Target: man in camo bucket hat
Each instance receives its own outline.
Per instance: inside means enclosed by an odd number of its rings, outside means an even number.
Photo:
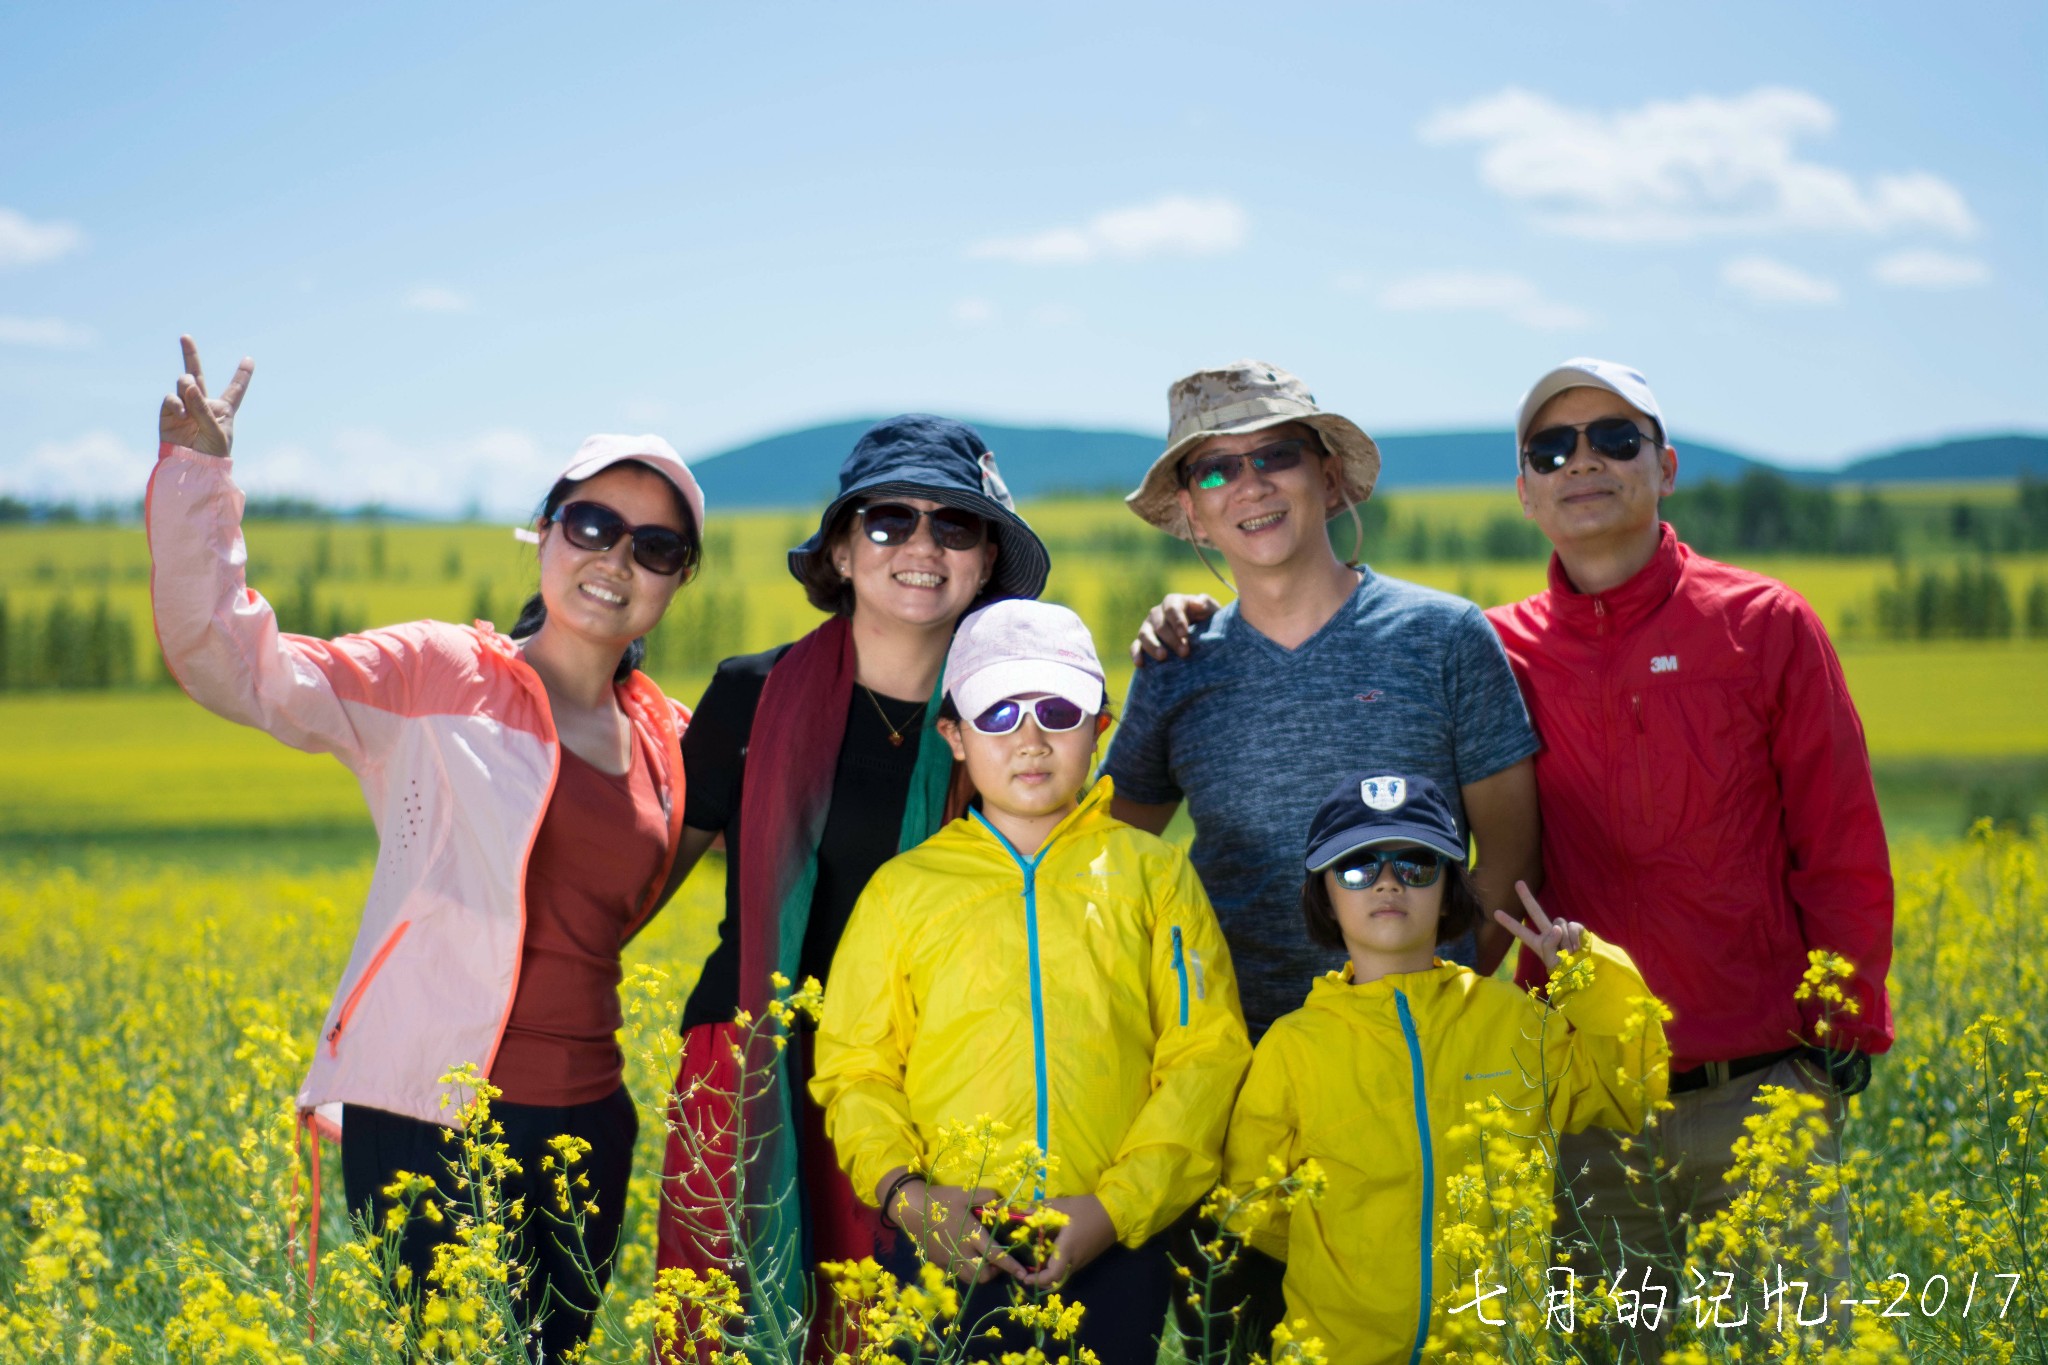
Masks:
[[[1539,747],[1501,643],[1475,604],[1343,561],[1328,525],[1371,495],[1381,465],[1377,445],[1352,421],[1320,408],[1302,381],[1271,363],[1242,361],[1188,375],[1170,386],[1168,445],[1126,502],[1146,522],[1220,556],[1236,600],[1170,598],[1147,624],[1136,674],[1103,768],[1115,782],[1115,816],[1157,834],[1185,800],[1196,831],[1190,855],[1217,913],[1239,973],[1242,1003],[1253,1038],[1302,1003],[1313,981],[1343,958],[1310,942],[1299,918],[1299,849],[1321,796],[1357,768],[1425,775],[1443,792],[1459,833],[1478,843],[1472,882],[1485,910],[1519,907],[1515,879],[1541,884],[1532,756]],[[1278,1265],[1246,1247],[1239,1281],[1216,1302],[1242,1299],[1260,1340],[1281,1312]],[[1469,938],[1442,954],[1469,963],[1474,946]],[[1203,1324],[1184,1320],[1181,1330],[1202,1342]]]
[[[1151,466],[1139,488],[1127,496],[1126,502],[1142,519],[1184,540],[1195,538],[1177,499],[1177,471],[1183,454],[1213,436],[1255,433],[1285,424],[1298,424],[1314,431],[1325,449],[1341,463],[1343,490],[1351,506],[1368,500],[1377,480],[1381,458],[1374,440],[1348,418],[1321,411],[1304,383],[1286,371],[1262,361],[1243,360],[1215,369],[1198,371],[1175,382],[1169,389],[1170,425],[1167,448]]]

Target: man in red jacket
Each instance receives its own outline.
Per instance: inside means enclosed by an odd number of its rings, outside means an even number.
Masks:
[[[1884,983],[1892,951],[1893,889],[1865,741],[1840,665],[1816,612],[1783,583],[1694,554],[1659,517],[1659,500],[1674,488],[1679,463],[1654,396],[1637,370],[1611,362],[1576,358],[1544,375],[1522,401],[1517,426],[1519,497],[1554,546],[1546,591],[1490,611],[1545,746],[1536,759],[1548,908],[1624,946],[1671,1015],[1672,1112],[1631,1148],[1603,1129],[1562,1140],[1559,1165],[1578,1207],[1560,1207],[1560,1228],[1570,1237],[1583,1215],[1610,1270],[1685,1249],[1688,1230],[1731,1204],[1732,1149],[1767,1084],[1820,1095],[1838,1135],[1842,1098],[1868,1082],[1869,1056],[1887,1050],[1894,1034]],[[1816,953],[1844,958],[1854,972],[1828,989],[1800,989]],[[1495,925],[1481,953],[1481,970],[1499,961],[1510,939]],[[1822,1220],[1845,1245],[1847,1222],[1838,1194]],[[1523,954],[1518,977],[1540,980],[1540,963]]]

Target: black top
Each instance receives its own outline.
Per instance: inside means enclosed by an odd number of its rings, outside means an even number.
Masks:
[[[857,898],[876,870],[899,851],[902,822],[918,751],[925,702],[878,696],[880,708],[903,736],[901,746],[890,744],[890,731],[867,691],[856,683],[850,698],[846,729],[835,767],[832,794],[818,852],[818,872],[798,973],[823,980]],[[785,645],[766,652],[726,659],[719,666],[685,732],[682,745],[686,779],[684,823],[697,830],[724,834],[727,860],[725,907],[717,942],[683,1011],[682,1028],[731,1021],[737,1008],[739,960],[738,887],[744,767],[751,729],[768,672],[790,647]]]

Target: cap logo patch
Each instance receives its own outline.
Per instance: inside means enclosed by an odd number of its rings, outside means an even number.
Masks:
[[[1405,779],[1397,776],[1381,776],[1363,780],[1360,786],[1362,801],[1374,811],[1387,812],[1397,809],[1404,804],[1407,796],[1407,785]]]

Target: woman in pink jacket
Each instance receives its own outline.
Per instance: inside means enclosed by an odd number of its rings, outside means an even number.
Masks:
[[[246,358],[218,398],[209,398],[194,343],[184,338],[185,371],[160,411],[160,452],[146,499],[155,623],[167,666],[186,692],[212,711],[305,750],[332,753],[357,775],[381,842],[360,932],[321,1029],[298,1111],[317,1136],[340,1134],[348,1207],[359,1218],[382,1218],[383,1191],[398,1170],[438,1176],[446,1207],[461,1207],[445,1138],[470,1094],[441,1078],[467,1064],[502,1092],[491,1112],[524,1172],[505,1191],[532,1211],[514,1251],[531,1268],[519,1302],[534,1345],[551,1361],[587,1337],[619,1237],[637,1120],[618,1049],[620,949],[670,894],[684,801],[679,736],[689,716],[635,669],[649,632],[699,562],[704,500],[691,472],[660,437],[591,436],[561,473],[536,517],[540,587],[512,634],[425,620],[328,640],[281,634],[269,604],[245,584],[240,492],[232,480],[232,426],[253,370]],[[542,1158],[561,1133],[591,1144],[582,1164],[596,1212],[586,1215],[581,1244],[552,1218]],[[413,1223],[401,1248],[418,1294],[446,1223]]]

